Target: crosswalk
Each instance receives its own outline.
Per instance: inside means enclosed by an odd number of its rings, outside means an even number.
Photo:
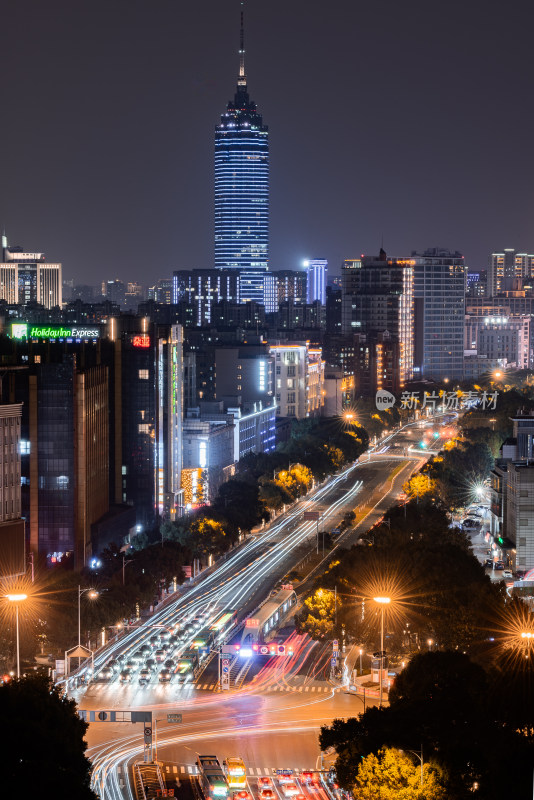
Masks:
[[[163,768],[164,773],[167,775],[173,775],[177,776],[182,775],[198,775],[198,767],[194,764],[166,764]],[[275,772],[274,768],[264,767],[246,767],[247,778],[255,778],[265,776],[272,776]],[[297,774],[302,771],[303,767],[299,767],[293,768],[293,773]]]
[[[267,692],[292,692],[329,693],[340,691],[340,687],[326,686],[294,686],[274,684],[274,685],[258,687],[260,691]],[[217,684],[203,684],[199,683],[195,685],[196,690],[213,691],[217,686]]]

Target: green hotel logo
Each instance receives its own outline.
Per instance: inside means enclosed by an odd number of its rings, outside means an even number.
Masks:
[[[17,339],[94,339],[99,338],[100,334],[99,328],[90,328],[79,326],[72,326],[71,328],[44,326],[36,326],[25,323],[12,323],[11,330],[12,338]]]
[[[21,339],[27,337],[27,331],[28,325],[25,323],[12,323],[12,338]]]

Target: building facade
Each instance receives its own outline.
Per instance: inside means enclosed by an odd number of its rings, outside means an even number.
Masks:
[[[25,544],[25,527],[21,515],[21,431],[22,403],[0,405],[0,578],[6,579],[23,575],[26,571]]]
[[[328,266],[328,261],[324,259],[312,259],[304,262],[307,274],[307,303],[311,303],[317,301],[324,305],[326,304],[326,289]]]
[[[530,280],[534,275],[534,255],[526,253],[517,253],[514,248],[507,248],[500,252],[495,252],[490,255],[489,259],[487,280],[488,284],[487,292],[489,297],[494,297],[503,291],[509,290],[513,289],[514,283],[518,278],[521,286],[524,280]]]
[[[9,247],[5,233],[2,237],[2,263],[0,263],[0,299],[10,304],[26,305],[30,303],[38,303],[49,309],[62,305],[62,293],[63,289],[62,272],[62,265],[58,263],[46,263],[44,253],[35,253],[25,252],[21,247]]]
[[[320,415],[324,400],[324,362],[322,358],[322,352],[320,348],[310,348],[307,342],[303,344],[283,344],[271,346],[270,351],[274,358],[276,409],[277,416],[301,419],[307,417]]]
[[[269,157],[268,130],[248,93],[244,59],[245,54],[244,45],[243,13],[241,13],[240,65],[236,92],[233,101],[229,102],[215,133],[215,267],[241,269],[241,301],[263,302],[264,291],[263,274],[268,268],[269,232]]]
[[[345,261],[342,267],[342,332],[347,335],[352,334],[364,335],[372,345],[385,341],[398,343],[396,360],[393,364],[393,384],[388,380],[384,382],[384,388],[401,388],[412,378],[414,361],[414,324],[413,303],[414,281],[414,260],[389,258],[382,249],[378,257],[367,257]],[[378,347],[381,354],[384,348]]]
[[[466,270],[463,257],[460,253],[434,247],[421,253],[412,252],[412,258],[414,273],[414,376],[432,380],[459,379],[463,378],[465,296],[466,288]]]

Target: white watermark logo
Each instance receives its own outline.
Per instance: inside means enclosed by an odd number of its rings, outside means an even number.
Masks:
[[[396,399],[394,395],[389,392],[385,390],[378,390],[375,397],[376,408],[380,411],[386,410],[393,407],[395,405]]]

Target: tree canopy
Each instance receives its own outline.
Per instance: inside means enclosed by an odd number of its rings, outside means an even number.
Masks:
[[[65,697],[45,677],[31,676],[12,681],[0,686],[0,726],[4,733],[0,750],[0,763],[2,794],[4,798],[29,796],[34,792],[29,788],[34,786],[36,796],[52,800],[72,800],[96,800],[96,796],[90,788],[90,773],[91,765],[85,754],[86,744],[83,738],[88,725],[77,716],[75,702]]]

